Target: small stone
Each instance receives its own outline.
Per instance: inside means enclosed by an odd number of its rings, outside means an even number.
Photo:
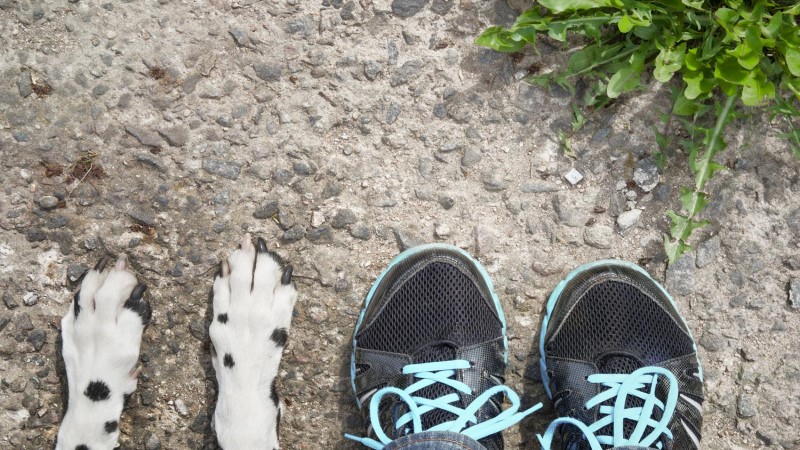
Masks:
[[[272,62],[270,63],[258,63],[253,66],[255,72],[258,77],[259,78],[265,81],[270,82],[280,81],[283,73],[283,67],[282,63],[278,62]]]
[[[202,161],[202,167],[207,173],[223,177],[232,180],[236,180],[240,174],[242,164],[236,161],[222,160],[212,160],[206,159]]]
[[[4,305],[10,310],[12,310],[18,307],[18,303],[14,300],[13,296],[8,292],[4,292],[2,297]]]
[[[314,170],[312,168],[307,162],[303,161],[296,161],[293,165],[294,172],[298,175],[303,176],[307,176],[313,174]]]
[[[393,124],[398,118],[402,111],[401,106],[397,103],[391,102],[387,108],[386,123],[389,125]]]
[[[617,225],[620,231],[623,232],[632,227],[639,219],[642,213],[642,211],[638,209],[633,209],[628,211],[621,213],[617,219]]]
[[[589,207],[585,203],[583,198],[566,191],[557,193],[552,200],[553,207],[560,221],[570,227],[580,227],[584,226],[588,219],[589,211]]]
[[[277,214],[279,210],[279,206],[277,201],[270,201],[258,207],[253,213],[253,217],[260,220],[269,219],[273,217]]]
[[[230,28],[228,32],[232,37],[237,45],[241,47],[245,47],[250,45],[250,40],[248,36],[246,31],[234,28]]]
[[[486,171],[482,176],[482,180],[484,187],[487,191],[493,192],[497,192],[502,191],[507,189],[507,184],[503,178],[502,174],[497,171]]]
[[[33,93],[33,90],[31,74],[29,71],[26,70],[21,72],[17,80],[17,86],[21,97],[25,98],[29,96]]]
[[[393,231],[397,244],[401,251],[424,244],[426,241],[415,233],[410,231],[394,228]]]
[[[793,309],[800,309],[800,278],[790,279],[788,302],[789,306]]]
[[[273,181],[279,185],[285,186],[289,185],[294,177],[293,172],[286,169],[276,169],[273,173]]]
[[[737,413],[740,418],[750,418],[756,416],[756,410],[749,396],[745,394],[740,394],[737,399]]]
[[[207,413],[205,411],[201,410],[198,414],[193,422],[189,427],[192,432],[199,433],[204,433],[208,427],[208,422],[209,422]]]
[[[434,234],[439,238],[445,238],[449,236],[451,232],[451,230],[447,225],[443,224],[439,224],[435,226]]]
[[[364,73],[367,78],[371,81],[375,81],[382,71],[382,65],[378,62],[373,60],[369,60],[364,63]]]
[[[720,249],[721,242],[719,236],[713,236],[713,237],[702,243],[698,246],[697,251],[696,264],[698,268],[703,268],[715,262]]]
[[[38,302],[38,296],[36,293],[32,292],[27,292],[23,297],[23,304],[26,306],[33,306],[37,304]]]
[[[466,148],[463,155],[461,159],[461,165],[464,167],[471,167],[480,162],[482,158],[482,153],[475,147],[471,146]]]
[[[328,224],[323,224],[316,228],[312,228],[306,235],[306,238],[310,241],[315,243],[326,242],[330,242],[332,239],[332,227]]]
[[[320,226],[324,223],[326,219],[323,213],[318,211],[314,211],[313,213],[312,211],[311,223],[312,227],[316,228]]]
[[[580,182],[584,177],[583,176],[579,171],[574,168],[572,168],[568,173],[564,175],[564,178],[573,186]]]
[[[524,193],[539,193],[558,192],[560,189],[558,185],[554,183],[547,182],[541,181],[534,181],[530,182],[526,182],[520,187],[520,191]]]
[[[46,341],[46,332],[43,330],[34,330],[29,333],[28,338],[28,342],[30,342],[36,352],[39,352],[42,348]]]
[[[442,208],[446,210],[450,210],[455,205],[455,201],[456,200],[451,197],[445,195],[441,195],[438,199],[438,202]]]
[[[707,331],[704,332],[699,341],[699,344],[709,352],[717,352],[723,349],[727,346],[727,342],[725,338],[716,334],[712,334]]]
[[[145,450],[160,450],[161,446],[160,439],[157,434],[151,432],[147,436],[145,442]]]
[[[284,232],[282,237],[283,241],[288,242],[294,242],[298,241],[304,237],[306,232],[305,227],[299,224],[296,224]]]
[[[388,61],[387,61],[389,65],[396,65],[398,61],[399,56],[399,52],[396,45],[394,41],[389,41],[387,44]]]
[[[638,161],[635,169],[634,170],[633,181],[645,192],[649,192],[653,190],[659,182],[660,180],[659,170],[653,159],[648,157]]]
[[[669,293],[680,295],[689,295],[695,291],[695,281],[694,277],[696,264],[693,257],[694,255],[690,253],[686,253],[668,267],[666,273],[666,286]]]
[[[81,264],[70,264],[67,269],[66,275],[68,280],[73,283],[78,281],[81,277],[89,268]]]
[[[41,209],[47,210],[51,210],[57,207],[58,203],[58,199],[53,196],[44,196],[39,199],[39,205]]]
[[[394,0],[391,6],[393,14],[398,17],[403,18],[411,17],[422,11],[429,2],[429,0]]]
[[[793,270],[800,270],[800,254],[795,254],[790,256],[783,262],[786,267]]]
[[[347,227],[349,225],[356,223],[358,219],[356,215],[352,210],[348,209],[340,209],[336,214],[331,221],[331,227],[338,229]]]
[[[370,228],[364,225],[352,225],[349,230],[350,235],[354,238],[366,241],[370,239],[372,234]]]
[[[455,142],[446,142],[441,146],[440,151],[440,152],[445,153],[453,152],[454,151],[463,149],[463,145],[459,143]]]
[[[141,144],[148,147],[156,148],[160,148],[162,144],[161,140],[157,134],[151,131],[138,127],[131,125],[125,127],[126,132],[135,138]]]
[[[156,227],[157,223],[155,217],[151,211],[146,207],[141,207],[133,206],[127,213],[129,217],[135,221],[136,223],[150,227]]]
[[[584,240],[586,244],[592,247],[600,249],[607,249],[611,248],[613,241],[613,235],[614,231],[613,228],[605,225],[592,225],[594,226],[587,227],[584,232]]]
[[[171,146],[176,147],[180,147],[184,146],[187,142],[189,138],[189,131],[186,127],[180,126],[172,127],[160,130],[159,133],[167,142]]]
[[[188,417],[189,415],[189,411],[187,407],[184,402],[180,399],[176,399],[174,403],[174,406],[177,413],[182,417]]]

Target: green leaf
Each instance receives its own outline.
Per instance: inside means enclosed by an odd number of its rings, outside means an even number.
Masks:
[[[800,77],[800,49],[794,48],[788,48],[786,51],[785,58],[788,69],[793,76]]]
[[[714,71],[714,76],[719,79],[738,85],[743,85],[746,81],[748,79],[749,73],[739,65],[738,61],[734,58],[729,56],[723,56],[717,59]]]
[[[575,11],[592,9],[613,6],[614,2],[613,0],[540,0],[537,2],[552,12],[557,13],[568,11]]]
[[[619,31],[623,33],[627,33],[633,29],[634,27],[633,21],[631,19],[629,15],[625,14],[620,20],[618,23],[618,27]]]
[[[693,248],[683,242],[677,241],[673,241],[666,235],[664,235],[664,248],[668,258],[669,264],[673,264],[680,256],[686,252],[691,250]]]
[[[675,239],[681,239],[689,225],[689,218],[685,216],[678,214],[672,210],[668,210],[667,214],[671,221],[670,228],[670,235]]]
[[[500,52],[516,52],[523,48],[526,43],[525,41],[511,39],[511,33],[500,27],[490,27],[478,36],[475,41],[476,44],[482,46],[487,47]]]
[[[666,169],[668,162],[666,155],[662,152],[657,152],[653,154],[653,159],[655,164],[659,169],[659,170],[663,171]]]
[[[607,89],[607,94],[609,98],[616,98],[623,94],[631,91],[640,85],[640,73],[636,71],[631,67],[623,67],[614,74],[609,81]]]
[[[773,83],[767,80],[765,75],[760,71],[755,71],[750,74],[750,77],[743,87],[742,94],[742,101],[747,106],[758,106],[767,102],[775,97],[775,87]]]
[[[682,187],[680,196],[681,204],[690,216],[695,216],[709,203],[708,196],[706,193],[694,190],[686,187]]]
[[[698,107],[696,103],[685,96],[685,93],[677,97],[673,105],[672,112],[677,115],[682,116],[692,116],[698,111]]]
[[[673,77],[674,73],[680,69],[683,65],[686,48],[686,44],[684,43],[674,49],[662,49],[655,60],[655,65],[654,76],[658,81],[663,83],[668,81]]]

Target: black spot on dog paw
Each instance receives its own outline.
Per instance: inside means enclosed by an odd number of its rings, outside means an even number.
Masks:
[[[293,267],[290,265],[286,265],[283,271],[282,277],[281,278],[281,282],[283,285],[287,285],[291,283],[291,279],[293,270]]]
[[[109,399],[110,395],[110,390],[108,386],[102,381],[91,381],[88,385],[84,393],[89,399],[96,402],[105,400]]]
[[[276,386],[276,378],[273,378],[270,389],[270,398],[274,404],[276,408],[279,408],[279,399]]]
[[[82,444],[75,447],[75,450],[89,450],[89,447],[87,445],[83,444]]]
[[[106,433],[110,434],[114,432],[118,429],[118,422],[116,421],[106,421],[104,425],[104,429]]]
[[[286,328],[276,328],[272,333],[270,338],[277,346],[281,347],[285,347],[288,339],[288,333]]]
[[[73,299],[74,317],[77,319],[81,311],[81,307],[79,303],[80,291],[74,295]]]
[[[95,271],[102,272],[110,260],[109,256],[105,256],[100,259],[100,260],[96,265],[94,268]]]
[[[217,320],[221,323],[224,324],[228,322],[228,314],[226,313],[222,313],[217,316]]]
[[[223,359],[224,366],[230,368],[232,368],[235,364],[235,363],[231,354],[230,353],[226,353]]]
[[[124,302],[124,307],[131,310],[139,315],[144,325],[147,325],[150,321],[152,317],[152,308],[148,301],[142,299],[143,293],[147,290],[147,285],[139,283],[133,290],[129,298]]]

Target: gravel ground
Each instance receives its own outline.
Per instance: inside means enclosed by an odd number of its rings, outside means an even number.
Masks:
[[[282,446],[288,449],[357,448],[341,436],[363,430],[349,388],[346,366],[353,327],[364,295],[379,272],[399,250],[423,242],[449,242],[476,254],[493,276],[509,320],[511,353],[507,380],[528,402],[545,401],[545,409],[505,435],[508,448],[537,448],[535,437],[553,417],[537,372],[536,337],[546,294],[567,272],[580,263],[611,256],[639,262],[672,290],[695,335],[707,378],[704,445],[708,449],[800,449],[800,166],[779,136],[781,129],[761,116],[741,118],[729,128],[730,149],[718,158],[730,168],[712,181],[713,202],[705,212],[715,225],[697,233],[698,248],[667,270],[660,244],[667,209],[676,207],[677,187],[691,182],[682,162],[660,174],[652,164],[658,108],[669,107],[669,89],[657,85],[589,116],[585,127],[571,138],[578,160],[563,157],[557,132],[571,129],[570,93],[557,89],[546,91],[519,81],[527,74],[549,70],[568,53],[544,42],[539,53],[512,57],[477,48],[471,41],[487,25],[508,23],[526,6],[523,1],[423,0],[257,0],[58,2],[0,0],[0,297],[0,448],[52,448],[63,407],[66,380],[59,375],[58,325],[81,273],[105,254],[128,253],[132,267],[148,285],[155,316],[142,341],[142,380],[122,418],[121,448],[172,449],[215,447],[208,420],[216,393],[208,350],[209,292],[217,261],[245,230],[266,237],[273,249],[294,264],[300,298],[282,365],[282,390],[289,403],[282,428]],[[573,168],[584,177],[574,186],[564,176]]]

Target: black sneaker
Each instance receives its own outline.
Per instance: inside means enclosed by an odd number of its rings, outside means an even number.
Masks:
[[[351,367],[351,381],[358,405],[367,425],[367,437],[345,436],[376,450],[403,436],[428,431],[446,431],[464,434],[491,450],[503,450],[503,441],[500,433],[540,407],[519,412],[519,397],[503,384],[507,357],[506,325],[501,306],[488,275],[480,263],[458,248],[449,245],[431,244],[410,249],[397,256],[378,278],[369,292],[355,329]],[[504,397],[510,401],[512,407],[500,412]]]
[[[651,278],[643,268],[622,261],[608,260],[582,265],[560,282],[549,298],[540,336],[541,373],[548,396],[552,399],[559,416],[539,439],[544,449],[551,449],[554,433],[560,429],[562,448],[568,450],[597,450],[613,448],[640,448],[694,450],[700,447],[702,419],[703,381],[695,343],[673,300],[662,286]]]

